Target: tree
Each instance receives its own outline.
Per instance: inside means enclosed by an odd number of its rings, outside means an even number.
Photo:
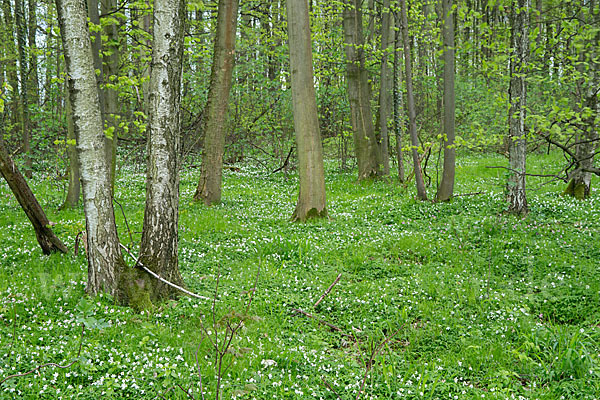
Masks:
[[[147,156],[146,204],[139,258],[142,264],[163,278],[180,286],[184,284],[179,271],[178,262],[179,173],[180,165],[180,91],[182,69],[185,16],[185,4],[183,0],[155,0],[154,6],[153,31],[154,39],[150,77],[149,118]],[[151,301],[172,297],[174,293],[173,288],[142,273],[143,284],[138,283],[139,289],[148,294]]]
[[[292,100],[298,156],[298,165],[300,180],[300,186],[297,206],[291,219],[302,221],[311,218],[327,216],[323,158],[323,154],[317,109],[312,60],[312,51],[308,5],[307,1],[287,0],[288,31],[292,88]]]
[[[219,0],[217,23],[211,78],[207,104],[205,109],[204,138],[204,147],[202,153],[202,159],[201,176],[194,196],[194,200],[203,201],[207,206],[221,201],[221,195],[224,145],[227,130],[227,112],[229,104],[229,96],[232,83],[232,76],[235,60],[235,53],[236,31],[239,0]]]
[[[528,210],[525,188],[526,184],[526,146],[527,142],[525,128],[527,91],[526,76],[529,54],[529,18],[530,0],[513,0],[511,14],[511,44],[512,54],[510,58],[510,76],[509,99],[510,104],[509,117],[508,149],[509,153],[509,175],[507,187],[508,212],[516,214],[526,214]]]
[[[345,41],[345,50],[347,62],[348,99],[350,104],[351,120],[355,151],[358,164],[358,179],[362,180],[376,177],[381,175],[381,152],[375,136],[370,100],[371,100],[370,85],[368,79],[368,72],[365,66],[365,59],[361,4],[361,0],[344,0],[343,22]]]
[[[443,48],[444,70],[443,74],[444,88],[443,95],[444,119],[443,123],[444,131],[444,159],[442,180],[438,188],[436,196],[436,201],[446,201],[452,198],[454,189],[455,171],[455,160],[456,158],[454,145],[455,135],[455,102],[454,83],[455,79],[454,52],[454,18],[452,9],[453,5],[453,0],[442,0],[443,26]]]
[[[20,118],[23,150],[25,154],[25,161],[26,165],[25,176],[31,179],[32,173],[32,163],[30,143],[30,130],[28,92],[28,72],[29,64],[27,61],[27,52],[25,39],[26,37],[26,22],[24,16],[24,7],[23,0],[15,0],[15,18],[17,37],[17,44],[19,60],[20,80]]]
[[[53,232],[50,226],[50,223],[39,203],[22,175],[6,150],[1,140],[0,142],[0,172],[8,184],[13,193],[32,224],[36,234],[36,238],[41,247],[44,254],[49,254],[53,252],[60,252],[65,253],[68,251],[66,247]]]
[[[73,208],[78,205],[81,192],[80,173],[77,155],[76,140],[74,129],[73,115],[70,96],[66,96],[66,107],[67,129],[66,149],[69,162],[68,169],[68,188],[65,200],[61,208]]]
[[[412,77],[411,54],[408,33],[408,24],[406,0],[400,0],[401,9],[402,29],[403,45],[405,64],[405,78],[407,97],[407,106],[409,118],[409,131],[411,140],[413,161],[413,165],[417,191],[417,196],[419,200],[427,200],[427,196],[422,173],[418,151],[419,143],[417,134],[415,105],[413,92]]]
[[[94,67],[90,37],[88,32],[86,7],[83,0],[56,0],[59,21],[68,75],[69,94],[72,106],[74,126],[81,175],[88,248],[88,278],[87,291],[94,296],[103,291],[107,292],[120,302],[127,303],[128,295],[122,290],[124,286],[121,280],[126,267],[121,254],[112,203],[112,193],[110,179],[110,168],[104,155],[106,145]]]
[[[383,168],[383,175],[387,176],[390,175],[389,138],[388,127],[388,120],[391,114],[392,100],[391,96],[392,88],[392,75],[388,63],[390,51],[394,42],[393,32],[393,16],[390,5],[390,0],[384,0],[383,3],[381,32],[381,47],[382,53],[380,71],[380,76],[381,82],[379,96],[379,128],[381,140],[381,149]]]

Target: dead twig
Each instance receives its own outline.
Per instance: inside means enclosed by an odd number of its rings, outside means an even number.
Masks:
[[[152,276],[162,282],[192,297],[204,300],[212,300],[209,298],[204,296],[198,295],[183,288],[159,276],[159,275],[152,271],[141,263],[138,258],[133,255],[128,248],[121,243],[119,243],[120,247],[126,251],[133,259],[136,263],[136,266],[139,267]]]
[[[326,385],[325,386],[337,396],[337,398],[341,400],[341,397],[332,387],[322,376],[321,378],[322,382]]]
[[[334,281],[323,294],[319,299],[313,306],[313,308],[316,308],[325,297],[330,293],[333,288],[339,281],[342,275],[340,272]]]
[[[344,336],[349,338],[353,341],[356,342],[356,340],[354,336],[344,333],[342,329],[339,327],[320,318],[300,309],[295,308],[291,310],[293,311],[293,312],[301,314],[309,318],[314,319],[322,325],[326,326],[333,330],[338,332]]]

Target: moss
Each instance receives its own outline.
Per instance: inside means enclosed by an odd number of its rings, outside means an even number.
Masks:
[[[328,209],[324,208],[320,210],[314,207],[310,209],[303,213],[301,209],[300,211],[298,206],[292,215],[291,220],[295,222],[299,221],[300,222],[304,222],[310,219],[323,218],[327,218],[327,210]]]
[[[136,312],[152,309],[154,306],[151,300],[152,286],[149,280],[144,278],[145,273],[135,268],[126,267],[120,277],[119,292],[119,302],[124,305],[132,307]]]
[[[568,195],[580,200],[586,199],[589,195],[589,192],[584,182],[575,182],[575,179],[571,179],[568,184],[568,185],[563,192],[563,195]]]

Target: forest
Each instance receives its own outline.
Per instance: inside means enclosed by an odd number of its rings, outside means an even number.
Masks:
[[[0,399],[501,399],[600,399],[600,193],[594,185],[600,174],[600,1],[591,0],[0,0],[0,307]]]

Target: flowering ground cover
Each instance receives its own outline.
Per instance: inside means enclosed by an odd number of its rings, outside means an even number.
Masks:
[[[597,190],[584,202],[561,196],[562,184],[541,185],[542,179],[530,178],[529,215],[524,219],[503,215],[505,172],[484,166],[504,164],[495,156],[465,156],[458,160],[456,193],[465,194],[446,204],[415,202],[413,188],[386,181],[356,184],[354,171],[340,172],[332,164],[326,175],[330,219],[301,224],[289,222],[297,194],[297,177],[274,174],[245,166],[225,174],[223,203],[210,208],[190,201],[199,170],[184,170],[181,177],[180,266],[188,289],[215,302],[184,297],[143,313],[117,306],[109,297],[88,298],[83,294],[87,275],[85,254],[43,256],[28,222],[4,182],[0,186],[0,380],[47,363],[73,364],[67,368],[47,367],[0,384],[0,399],[24,398],[67,399],[215,398],[218,377],[222,398],[291,399],[352,399],[362,399],[600,399],[600,198]],[[122,242],[136,252],[142,229],[145,177],[139,171],[123,169],[116,186],[117,216]],[[32,181],[34,191],[55,225],[54,230],[73,250],[77,233],[85,227],[82,211],[57,211],[63,194],[51,178],[40,174]],[[213,344],[224,346],[226,325],[241,323],[240,328],[224,355],[220,374]],[[530,171],[543,172],[561,160],[556,157],[532,156]],[[313,306],[340,273],[340,280],[318,306]]]

